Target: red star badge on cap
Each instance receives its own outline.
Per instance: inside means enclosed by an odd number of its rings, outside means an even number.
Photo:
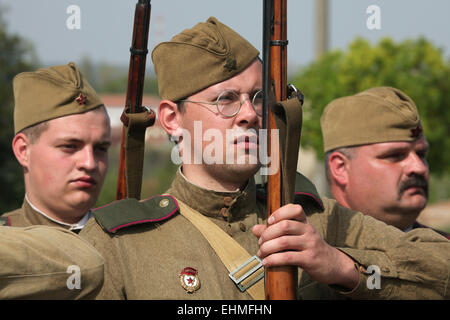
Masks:
[[[417,128],[411,129],[411,136],[413,137],[417,137],[422,133],[422,129],[421,126],[420,126],[415,127]]]
[[[87,99],[86,96],[84,96],[81,92],[80,95],[76,98],[76,102],[77,101],[79,105],[83,105],[85,104]]]

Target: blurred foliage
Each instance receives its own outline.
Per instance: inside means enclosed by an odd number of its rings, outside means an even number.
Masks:
[[[431,174],[429,184],[429,202],[430,204],[450,199],[450,174],[446,174],[442,175]]]
[[[319,158],[323,158],[323,145],[320,124],[320,117],[327,104],[336,98],[354,94],[372,87],[383,86],[392,86],[400,89],[410,96],[415,102],[418,108],[427,138],[430,144],[430,150],[428,158],[431,173],[435,175],[450,174],[450,109],[449,105],[450,97],[450,61],[445,61],[441,50],[433,46],[431,42],[423,38],[396,43],[388,38],[384,38],[377,44],[372,46],[369,42],[358,37],[350,45],[346,51],[337,50],[324,54],[315,62],[300,70],[291,81],[305,94],[304,118],[302,134],[302,147],[314,148]]]
[[[26,40],[15,34],[10,33],[2,16],[5,12],[5,8],[0,5],[0,116],[0,184],[2,188],[0,195],[0,214],[18,208],[22,204],[24,193],[23,172],[12,151],[11,142],[14,135],[13,116],[13,109],[14,101],[12,83],[13,77],[20,72],[34,70],[38,64],[37,58],[34,52],[32,45]]]

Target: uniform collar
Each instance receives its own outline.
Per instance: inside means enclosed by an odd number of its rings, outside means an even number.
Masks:
[[[251,178],[244,189],[233,192],[222,192],[206,189],[192,183],[181,173],[181,166],[177,171],[176,176],[171,186],[167,192],[185,203],[205,216],[226,218],[230,222],[242,219],[248,214],[257,211],[256,190],[254,179]]]
[[[49,216],[40,210],[31,203],[25,194],[25,201],[24,199],[23,209],[27,219],[34,225],[35,224],[42,225],[40,224],[59,226],[72,231],[81,230],[87,222],[91,216],[91,211],[88,211],[76,224],[71,224],[59,221]]]

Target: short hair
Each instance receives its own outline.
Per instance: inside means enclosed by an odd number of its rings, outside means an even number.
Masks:
[[[37,143],[40,137],[44,131],[48,129],[49,124],[48,120],[43,122],[42,122],[23,129],[18,133],[22,133],[26,135],[30,143],[33,144]]]
[[[186,99],[184,99],[182,99],[180,100],[176,102],[175,102],[177,106],[179,112],[183,114],[186,110],[185,105],[185,101],[182,101]]]
[[[328,184],[330,184],[331,180],[329,164],[329,159],[332,153],[336,152],[340,153],[350,160],[354,158],[356,150],[357,150],[358,146],[352,146],[348,147],[343,147],[330,150],[325,153],[324,157],[324,161],[325,173]]]

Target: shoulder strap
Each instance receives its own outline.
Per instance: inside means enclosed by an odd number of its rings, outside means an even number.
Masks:
[[[219,227],[207,218],[181,201],[177,199],[181,215],[182,215],[192,223],[202,234],[217,254],[227,269],[231,274],[252,259],[252,256],[237,242]],[[261,278],[251,286],[246,289],[246,291],[254,300],[261,300],[265,299],[264,282]],[[253,275],[254,278],[258,278],[264,270],[261,266]],[[251,281],[249,276],[249,281]]]
[[[296,172],[295,187],[295,198],[294,203],[302,204],[304,202],[310,202],[313,206],[317,207],[320,211],[324,211],[324,206],[321,198],[314,184],[307,178],[302,174],[300,172]]]
[[[302,205],[309,204],[313,207],[320,212],[324,210],[323,202],[314,184],[300,172],[296,172],[295,178],[295,182],[294,199],[293,203]],[[260,184],[256,186],[257,190],[257,199],[263,201],[267,201],[267,189],[262,185]]]
[[[178,210],[177,204],[174,198],[170,195],[159,195],[140,201],[133,198],[126,199],[114,202],[105,206],[92,210],[92,211],[97,222],[109,233],[115,233],[120,229],[139,224],[161,222],[173,216]]]

